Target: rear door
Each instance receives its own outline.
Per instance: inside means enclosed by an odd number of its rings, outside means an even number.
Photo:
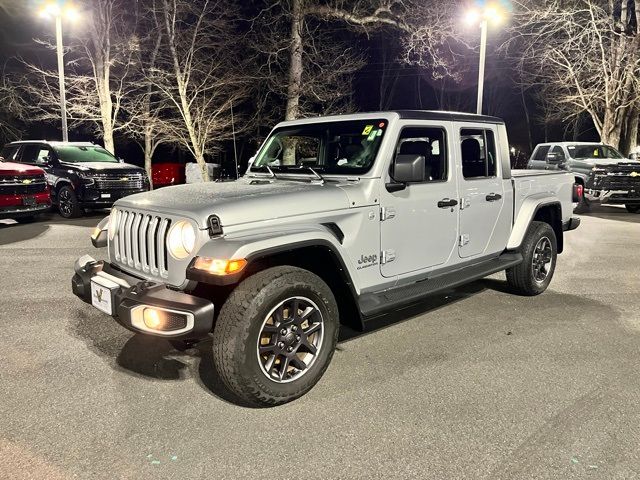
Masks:
[[[458,217],[457,199],[458,195],[451,145],[452,130],[450,125],[416,122],[403,122],[400,127],[400,133],[393,155],[417,155],[424,158],[425,166],[425,178],[423,182],[408,184],[405,189],[393,192],[383,189],[381,196],[381,257],[380,265],[381,273],[385,278],[418,271],[446,263],[455,251],[457,235]]]
[[[457,123],[459,136],[456,149],[460,159],[461,173],[459,180],[461,200],[460,211],[460,217],[459,257],[466,258],[494,253],[486,251],[497,225],[504,211],[505,215],[508,209],[504,209],[505,201],[504,182],[500,174],[500,159],[498,155],[501,150],[497,148],[497,128],[493,125],[477,125],[462,123]]]

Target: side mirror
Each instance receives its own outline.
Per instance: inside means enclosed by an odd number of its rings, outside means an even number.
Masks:
[[[546,163],[548,164],[557,165],[563,163],[563,159],[558,154],[553,152],[549,152],[546,157]]]
[[[123,158],[119,157],[118,158],[119,163],[125,163],[125,160]]]
[[[396,182],[403,183],[422,182],[425,178],[425,157],[420,155],[410,154],[401,154],[396,156],[393,165],[393,170],[392,177]]]

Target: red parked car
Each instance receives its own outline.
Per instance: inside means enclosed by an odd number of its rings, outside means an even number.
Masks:
[[[0,219],[10,218],[25,222],[31,220],[36,216],[49,210],[51,206],[50,191],[45,176],[44,170],[35,166],[6,162],[0,156]]]
[[[156,188],[166,186],[176,185],[185,183],[185,168],[183,164],[166,162],[168,163],[158,163],[152,165],[152,179],[153,187]]]

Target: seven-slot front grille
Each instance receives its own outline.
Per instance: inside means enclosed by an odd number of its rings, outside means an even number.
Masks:
[[[0,194],[7,195],[13,195],[34,194],[44,192],[47,187],[45,176],[40,174],[41,175],[27,175],[5,176],[0,177]]]
[[[146,185],[146,181],[145,176],[141,173],[121,174],[106,173],[102,174],[96,174],[92,176],[98,189],[143,189]]]
[[[123,210],[118,209],[116,218],[117,230],[112,242],[115,260],[121,264],[150,275],[164,278],[168,277],[168,264],[166,242],[171,220],[154,214]]]

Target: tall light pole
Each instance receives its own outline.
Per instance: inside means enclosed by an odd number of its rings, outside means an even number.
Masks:
[[[62,26],[62,18],[64,17],[73,20],[77,17],[77,11],[70,3],[50,3],[44,6],[40,12],[40,16],[44,18],[55,18],[56,32],[56,41],[57,59],[59,80],[60,102],[62,129],[62,141],[68,142],[68,132],[67,119],[66,100],[65,77],[64,70]]]
[[[477,102],[477,106],[476,110],[477,114],[482,114],[485,67],[486,53],[487,33],[489,22],[497,24],[502,20],[503,16],[498,8],[491,6],[486,6],[481,10],[474,9],[467,12],[466,18],[466,22],[471,25],[475,25],[480,24],[481,33],[480,44],[479,72],[478,77]]]

